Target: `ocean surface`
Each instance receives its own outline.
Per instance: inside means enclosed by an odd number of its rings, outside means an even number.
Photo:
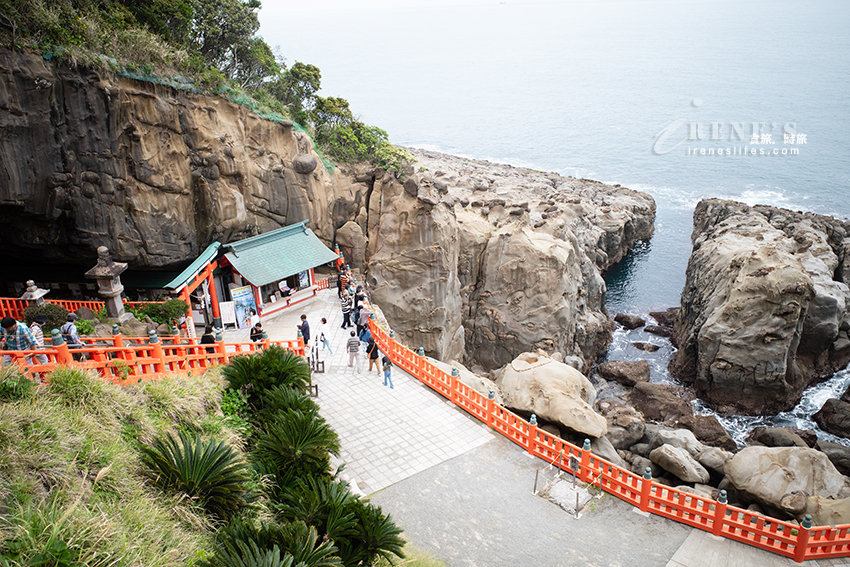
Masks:
[[[362,120],[387,130],[393,143],[615,183],[650,193],[657,202],[656,234],[607,274],[609,311],[642,314],[678,304],[685,278],[694,206],[702,198],[719,197],[850,218],[850,33],[850,3],[845,0],[788,1],[632,0],[545,2],[398,3],[378,7],[352,0],[332,9],[333,2],[295,3],[267,1],[261,11],[261,35],[291,63],[298,61],[317,65],[322,71],[322,96],[343,96]],[[608,358],[645,357],[628,344],[637,337],[619,331]],[[653,359],[653,380],[664,380],[671,347],[665,346]],[[843,373],[824,388],[841,389],[850,379]]]

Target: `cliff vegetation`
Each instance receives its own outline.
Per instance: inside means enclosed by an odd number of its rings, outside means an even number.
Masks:
[[[135,2],[128,0],[46,0],[41,2],[0,0],[0,41],[13,50],[38,51],[47,60],[59,59],[75,66],[114,71],[121,75],[174,86],[180,89],[219,95],[277,122],[290,118],[309,132],[328,156],[339,161],[364,160],[399,173],[413,160],[405,151],[390,145],[387,132],[359,121],[344,98],[320,97],[321,73],[316,66],[299,62],[287,67],[284,58],[258,36],[260,0],[195,0]]]

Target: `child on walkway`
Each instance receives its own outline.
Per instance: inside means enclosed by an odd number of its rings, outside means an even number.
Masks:
[[[392,390],[393,384],[391,378],[391,370],[392,364],[388,357],[384,356],[382,360],[383,369],[384,377],[384,381],[383,385],[385,386],[389,385]]]

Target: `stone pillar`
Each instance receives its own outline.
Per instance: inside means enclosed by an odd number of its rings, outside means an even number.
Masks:
[[[97,280],[100,294],[104,298],[108,317],[115,320],[122,326],[134,316],[125,312],[121,294],[124,288],[121,284],[119,275],[127,269],[127,263],[113,262],[106,246],[100,246],[98,250],[98,264],[84,275],[88,278]]]
[[[20,298],[21,300],[32,301],[37,305],[41,305],[45,303],[44,296],[50,291],[46,289],[41,289],[36,286],[33,280],[28,280],[26,283],[26,291]]]

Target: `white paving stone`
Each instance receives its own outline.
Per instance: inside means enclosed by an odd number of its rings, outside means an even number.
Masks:
[[[356,481],[363,492],[370,494],[442,462],[462,454],[492,439],[493,435],[485,426],[396,366],[392,370],[393,389],[383,386],[383,375],[375,371],[367,373],[368,361],[362,360],[363,370],[360,374],[347,366],[348,356],[344,348],[350,332],[340,328],[342,317],[335,289],[319,291],[315,297],[261,321],[271,340],[295,340],[301,313],[306,313],[313,337],[318,331],[322,317],[327,318],[331,334],[330,340],[333,356],[322,350],[326,373],[313,373],[313,382],[318,384],[320,412],[339,436],[341,445],[340,457],[346,464],[346,473]],[[249,329],[225,331],[225,342],[248,342]]]

